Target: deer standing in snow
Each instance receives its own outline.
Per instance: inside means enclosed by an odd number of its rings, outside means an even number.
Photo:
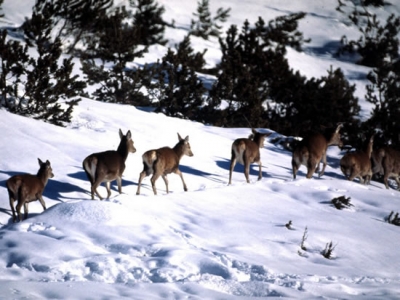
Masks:
[[[323,167],[319,174],[319,178],[323,175],[327,163],[326,160],[326,154],[328,146],[333,145],[338,145],[340,148],[343,145],[341,139],[339,131],[343,125],[340,123],[334,131],[326,129],[323,133],[316,132],[310,134],[298,143],[295,147],[292,156],[292,164],[293,178],[296,179],[297,172],[301,165],[305,165],[307,168],[307,173],[306,178],[311,178],[314,172],[319,168],[319,164],[322,158],[323,163]]]
[[[122,191],[122,175],[125,169],[125,162],[129,153],[135,153],[136,151],[133,140],[132,139],[130,129],[125,136],[119,128],[120,143],[116,151],[112,150],[92,154],[85,158],[83,162],[83,168],[91,184],[91,198],[94,199],[94,193],[102,200],[103,200],[102,196],[98,193],[97,188],[102,182],[105,182],[107,193],[107,198],[109,198],[111,194],[110,186],[110,182],[116,180],[118,186],[118,190],[121,195]]]
[[[257,163],[259,166],[259,173],[258,180],[261,180],[262,176],[262,165],[260,157],[260,148],[262,148],[264,144],[265,137],[271,135],[271,133],[261,133],[252,128],[252,134],[247,138],[240,138],[235,140],[232,145],[231,150],[231,159],[230,166],[229,181],[228,185],[231,185],[232,174],[234,167],[237,162],[244,165],[244,172],[247,183],[250,183],[249,179],[250,163]]]
[[[389,189],[388,179],[393,177],[396,182],[399,190],[400,190],[400,151],[398,151],[389,146],[385,146],[375,150],[373,152],[371,160],[372,162],[372,173],[374,174],[379,173],[384,175],[384,183],[386,188]]]
[[[373,145],[374,135],[372,135],[366,148],[367,149],[347,153],[341,158],[340,162],[340,166],[341,170],[345,176],[349,181],[353,181],[357,176],[361,183],[368,184],[370,181],[372,176],[371,163],[371,157],[373,150]]]
[[[43,162],[38,158],[39,165],[40,167],[38,171],[37,175],[26,174],[13,176],[6,181],[6,186],[8,191],[9,197],[10,206],[12,211],[13,217],[13,222],[16,222],[16,214],[17,212],[19,221],[22,221],[21,209],[24,205],[24,219],[26,219],[28,215],[28,203],[34,201],[39,200],[44,210],[46,210],[46,206],[42,196],[44,189],[47,184],[49,178],[55,177],[52,171],[51,165],[49,161]],[[14,202],[17,201],[16,209],[14,207]]]
[[[171,173],[178,174],[182,180],[184,191],[187,191],[187,187],[182,173],[179,169],[179,162],[184,155],[191,157],[193,154],[189,143],[189,139],[188,135],[184,140],[178,132],[178,142],[173,148],[167,147],[146,151],[142,156],[144,168],[139,177],[137,192],[136,194],[139,195],[142,180],[146,177],[152,174],[151,182],[154,195],[158,195],[155,184],[156,180],[161,176],[165,182],[166,188],[166,192],[169,193],[167,175]]]

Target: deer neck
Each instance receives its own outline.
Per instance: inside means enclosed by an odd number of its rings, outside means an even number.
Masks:
[[[260,149],[263,145],[262,146],[263,141],[263,137],[261,135],[257,134],[254,137],[253,141],[257,144]]]
[[[370,141],[367,147],[367,153],[369,158],[371,158],[371,157],[373,150],[373,141]]]
[[[176,154],[178,156],[178,160],[180,161],[184,154],[184,145],[181,143],[177,143],[179,144],[176,144],[174,148],[173,149],[173,150]]]
[[[121,156],[124,160],[124,162],[127,158],[128,154],[128,147],[126,145],[126,141],[123,139],[119,145],[117,149],[117,151]]]
[[[36,176],[38,177],[40,181],[45,185],[43,186],[47,185],[47,183],[49,178],[46,168],[42,169],[42,167],[38,172]]]

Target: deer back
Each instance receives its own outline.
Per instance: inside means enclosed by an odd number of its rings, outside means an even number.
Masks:
[[[146,174],[158,173],[163,174],[168,174],[173,172],[178,169],[181,158],[185,155],[189,156],[193,156],[188,135],[184,140],[178,133],[178,137],[179,141],[173,148],[168,147],[164,147],[157,149],[148,151],[144,153],[142,157],[144,163],[147,168]]]
[[[388,172],[395,174],[400,174],[400,152],[396,150],[391,147],[386,147],[384,150],[384,156],[382,160],[382,165],[384,169],[384,170],[388,170]]]
[[[117,176],[121,176],[125,169],[125,162],[129,153],[135,153],[136,151],[133,140],[132,139],[130,129],[125,136],[120,129],[119,132],[120,138],[120,142],[117,150],[110,150],[102,152],[94,153],[90,155],[84,160],[83,165],[84,169],[89,173],[94,180],[94,176],[104,176],[106,180],[111,180],[116,178]]]
[[[37,175],[28,174],[16,175],[7,180],[6,185],[9,192],[13,193],[15,197],[26,202],[30,202],[36,200],[38,195],[41,195],[47,183],[49,178],[53,178],[54,176],[51,166],[50,161],[43,162],[38,158],[40,168],[39,169]]]
[[[271,135],[271,133],[261,133],[257,131],[253,128],[252,133],[248,138],[240,138],[235,140],[232,145],[232,152],[234,152],[236,158],[239,163],[244,164],[245,158],[250,163],[258,162],[260,159],[260,148],[262,148],[264,144],[265,140],[267,136]]]

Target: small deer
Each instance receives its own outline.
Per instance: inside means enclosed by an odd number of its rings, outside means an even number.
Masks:
[[[321,160],[323,160],[323,167],[319,174],[320,178],[324,173],[327,162],[326,161],[326,154],[328,146],[334,145],[343,146],[340,135],[340,128],[344,125],[339,124],[335,130],[327,129],[322,133],[316,132],[310,134],[298,143],[295,147],[292,156],[292,163],[293,179],[296,179],[297,172],[301,165],[305,165],[307,168],[307,173],[306,178],[312,178],[313,174],[319,167]]]
[[[372,163],[372,173],[374,174],[379,173],[384,175],[384,183],[386,188],[389,189],[388,179],[393,177],[396,182],[399,190],[400,190],[400,152],[392,148],[393,147],[386,146],[373,151],[371,159]]]
[[[103,197],[97,191],[98,186],[104,181],[107,191],[107,198],[111,197],[110,182],[116,180],[118,186],[118,190],[121,195],[122,191],[122,176],[125,169],[125,162],[129,153],[135,153],[136,151],[133,140],[132,139],[130,129],[125,136],[119,128],[120,143],[116,151],[112,150],[96,153],[94,153],[85,158],[83,162],[83,168],[91,184],[91,199],[94,200],[94,193],[103,201]]]
[[[144,178],[152,174],[151,182],[154,195],[158,195],[155,184],[156,180],[161,176],[165,182],[167,195],[169,193],[167,175],[171,173],[178,174],[182,180],[184,191],[187,191],[187,187],[182,173],[179,169],[179,163],[184,154],[192,158],[193,154],[189,143],[189,139],[188,135],[184,140],[178,132],[178,143],[172,149],[169,147],[165,147],[153,150],[146,151],[142,156],[144,168],[142,172],[140,173],[138,186],[136,195],[139,195],[142,181]]]
[[[43,199],[42,194],[47,183],[49,178],[53,178],[54,176],[51,166],[50,162],[48,160],[44,163],[38,158],[39,165],[40,167],[38,171],[37,175],[26,174],[13,176],[6,181],[6,186],[8,191],[9,197],[10,206],[12,211],[13,217],[13,222],[17,222],[17,212],[19,221],[22,221],[21,209],[24,205],[24,219],[26,219],[28,215],[28,203],[34,201],[39,200],[44,210],[46,210],[46,205]],[[14,202],[17,200],[16,208],[14,208]]]
[[[371,161],[371,157],[373,149],[373,145],[374,135],[372,135],[369,140],[369,142],[366,149],[347,153],[341,158],[340,162],[340,166],[341,170],[346,178],[350,181],[354,181],[354,178],[358,177],[361,183],[368,184],[370,181],[372,176]]]
[[[252,128],[252,134],[247,138],[240,138],[235,140],[232,145],[231,150],[231,159],[230,166],[229,181],[228,185],[231,185],[232,173],[237,161],[238,162],[244,165],[244,172],[247,183],[250,183],[249,178],[250,164],[255,163],[259,164],[259,173],[258,180],[262,180],[262,165],[260,157],[260,151],[259,149],[263,147],[265,138],[272,134],[270,133],[261,133]]]

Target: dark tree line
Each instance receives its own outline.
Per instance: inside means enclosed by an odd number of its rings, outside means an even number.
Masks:
[[[308,41],[298,29],[298,23],[307,15],[301,12],[278,17],[267,22],[261,17],[253,24],[246,20],[242,26],[231,25],[222,37],[222,24],[229,16],[230,9],[219,8],[214,16],[210,13],[208,0],[199,1],[188,35],[174,48],[169,48],[162,58],[150,65],[141,65],[135,62],[144,55],[152,44],[165,45],[164,31],[168,25],[163,19],[165,9],[154,0],[130,0],[128,6],[114,7],[112,0],[65,0],[61,1],[37,0],[31,16],[17,31],[25,37],[27,46],[23,46],[18,40],[7,35],[4,29],[0,37],[1,65],[0,83],[1,103],[10,111],[35,117],[59,125],[70,121],[73,108],[79,101],[79,96],[88,96],[100,101],[143,106],[153,106],[155,111],[171,116],[190,119],[218,126],[237,127],[268,127],[287,135],[300,135],[321,125],[330,126],[343,121],[348,140],[360,140],[360,136],[372,128],[380,128],[381,134],[377,136],[382,142],[400,145],[399,128],[398,86],[400,70],[398,53],[399,47],[400,18],[392,15],[382,24],[368,8],[387,5],[379,0],[361,1],[359,6],[348,0],[339,1],[338,10],[346,14],[361,33],[358,40],[353,41],[343,37],[338,56],[350,53],[357,54],[357,63],[372,67],[368,80],[366,100],[374,104],[370,119],[362,124],[358,118],[359,110],[358,99],[354,96],[355,86],[349,84],[341,70],[330,68],[322,78],[307,78],[291,68],[286,58],[287,46],[300,51]],[[211,36],[218,37],[222,55],[220,63],[214,69],[205,69],[205,52],[196,52],[191,45],[191,35],[207,39]],[[80,59],[85,82],[73,74],[73,56]],[[201,73],[215,76],[215,83],[206,83]],[[27,51],[28,45],[36,48],[38,55],[30,58]],[[84,94],[86,84],[92,86],[90,94]]]

